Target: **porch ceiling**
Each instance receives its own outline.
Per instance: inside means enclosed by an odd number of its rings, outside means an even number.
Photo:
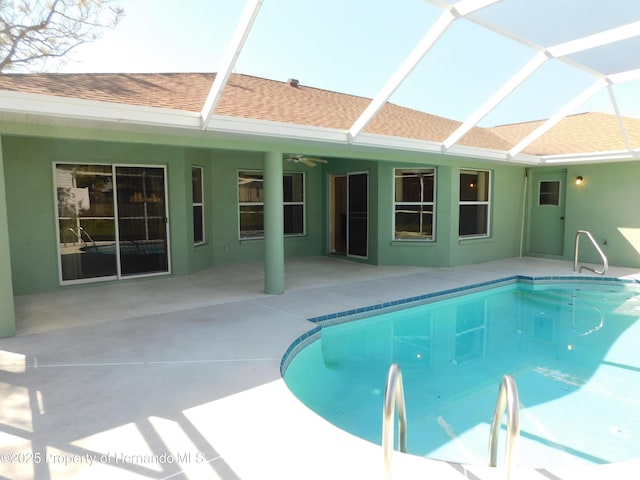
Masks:
[[[158,127],[180,134],[236,138],[279,139],[300,144],[342,146],[347,150],[373,148],[485,158],[500,161],[534,164],[632,160],[640,158],[640,122],[627,117],[637,116],[640,99],[640,10],[636,0],[467,0],[422,0],[430,14],[422,25],[422,38],[397,59],[397,67],[371,73],[379,82],[377,91],[348,128],[330,128],[220,113],[219,105],[236,64],[242,60],[245,47],[254,52],[265,31],[272,36],[283,35],[261,22],[263,5],[273,6],[262,0],[247,0],[209,93],[199,112],[133,105],[19,92],[0,91],[0,121],[63,125],[103,126],[108,123],[114,129],[146,131]],[[376,119],[387,102],[405,104],[414,109],[429,112],[430,100],[439,96],[452,105],[464,103],[462,118],[457,118],[444,140],[420,139],[374,133],[367,129]],[[570,124],[565,120],[601,101],[615,122],[606,129],[607,138],[614,138],[600,149],[576,152],[571,147],[590,134],[577,120]],[[450,72],[430,68],[432,57],[444,54],[452,65],[463,64],[478,65],[478,54],[482,57],[481,65],[459,83],[451,83],[447,77]],[[470,145],[460,140],[479,126],[509,143],[509,148],[497,149]],[[326,32],[307,11],[300,7],[292,15],[297,15],[306,32]],[[425,98],[406,98],[406,85],[420,83],[437,86],[421,90]],[[484,98],[480,95],[467,102],[465,82],[486,85]],[[516,110],[518,115],[514,125],[495,125],[501,110]],[[485,37],[491,37],[497,49],[484,49]],[[542,117],[536,107],[540,102],[550,105]],[[557,141],[548,142],[560,131],[568,146]],[[349,71],[334,70],[335,77],[349,77]],[[406,20],[415,32],[416,20],[408,16]],[[363,68],[358,59],[353,57],[352,68]],[[322,52],[322,42],[316,41],[316,53]],[[295,65],[291,65],[285,76],[295,72]],[[313,60],[314,50],[309,46],[308,56]],[[389,36],[400,33],[390,26]],[[517,50],[518,55],[505,55],[513,49]],[[439,77],[443,83],[430,83]],[[345,44],[345,55],[351,46]]]

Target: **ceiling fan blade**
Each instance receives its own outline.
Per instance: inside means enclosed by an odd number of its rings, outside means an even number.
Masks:
[[[321,158],[311,157],[303,157],[303,158],[312,162],[317,163],[327,164],[329,162],[326,160]]]
[[[329,162],[324,159],[312,157],[307,157],[300,154],[290,155],[283,159],[288,162],[298,163],[302,163],[308,166],[313,167],[318,163],[323,163],[325,164]]]

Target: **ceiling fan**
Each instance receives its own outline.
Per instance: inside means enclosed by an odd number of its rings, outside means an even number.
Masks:
[[[298,163],[302,163],[310,167],[315,167],[317,163],[321,163],[325,164],[329,162],[324,159],[312,157],[308,157],[300,154],[290,155],[285,157],[285,161],[289,162]]]

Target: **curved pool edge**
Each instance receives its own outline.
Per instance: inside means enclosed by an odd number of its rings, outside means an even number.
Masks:
[[[279,391],[278,404],[282,411],[275,411],[292,421],[287,428],[286,440],[280,444],[288,463],[280,473],[296,471],[309,479],[331,478],[342,479],[352,478],[383,479],[383,456],[382,447],[352,434],[332,424],[308,408],[285,385],[283,378],[273,387]],[[506,480],[506,472],[500,450],[498,467],[451,462],[393,451],[391,471],[393,480],[435,479],[440,480]],[[626,462],[572,467],[536,468],[516,465],[514,478],[518,480],[600,480],[604,479],[635,480],[640,469],[640,459]],[[279,478],[294,478],[283,476]]]
[[[578,284],[627,285],[640,287],[640,280],[627,278],[577,275],[530,276],[526,275],[512,275],[506,277],[467,285],[455,288],[441,290],[420,295],[348,310],[307,318],[309,322],[316,324],[313,328],[296,338],[287,349],[283,355],[280,364],[280,374],[283,379],[288,365],[297,352],[316,339],[324,327],[360,320],[369,317],[443,300],[465,294],[475,293],[485,290],[518,283],[535,285],[550,284],[569,281],[573,284]]]
[[[631,278],[573,275],[531,276],[526,275],[512,275],[498,279],[466,285],[461,287],[437,291],[426,294],[320,316],[306,319],[317,325],[293,340],[283,355],[280,364],[281,381],[288,390],[284,379],[288,365],[298,352],[319,337],[323,328],[353,321],[398,310],[422,305],[461,295],[518,283],[538,285],[562,282],[570,282],[574,284],[635,286],[640,288],[640,280]],[[506,478],[506,468],[501,466],[473,465],[442,460],[393,451],[392,478],[410,479],[415,478],[417,472],[427,478],[438,478],[442,480],[456,479],[493,480]],[[637,478],[637,473],[640,469],[640,458],[627,461],[586,466],[537,468],[526,466],[516,466],[514,477],[520,480],[592,480],[610,477],[619,480],[629,480]],[[382,463],[382,447],[339,428],[309,409],[289,390],[290,394],[315,417],[341,433],[350,437],[353,447],[359,449],[366,445],[368,450],[378,451]],[[374,462],[373,453],[368,453],[369,460]]]

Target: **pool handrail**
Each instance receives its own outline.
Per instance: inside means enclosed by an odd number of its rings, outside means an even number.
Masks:
[[[96,243],[89,234],[83,227],[79,226],[77,233],[73,228],[69,227],[64,230],[63,233],[64,246],[66,247],[68,243],[64,239],[64,234],[68,231],[72,232],[74,236],[77,238],[78,242],[82,244],[83,246],[87,246],[87,244],[83,238],[82,234],[84,234],[93,245],[96,246]],[[74,239],[73,246],[76,242]]]
[[[576,234],[575,243],[575,250],[574,263],[573,270],[576,271],[578,262],[579,250],[579,242],[581,235],[585,235],[591,242],[600,256],[602,260],[603,264],[603,269],[600,271],[589,267],[585,265],[580,266],[578,273],[580,273],[585,269],[590,271],[599,275],[605,275],[608,269],[608,260],[606,256],[589,231],[583,230],[578,230]]]
[[[517,388],[515,381],[510,375],[504,375],[500,386],[489,437],[489,466],[496,467],[497,463],[498,432],[501,424],[503,415],[506,409],[507,419],[507,439],[505,448],[506,456],[507,480],[511,479],[514,469],[516,461],[520,433],[519,418],[519,400]]]
[[[384,479],[391,479],[391,462],[394,440],[394,428],[395,420],[394,415],[397,407],[398,413],[398,449],[404,453],[407,451],[407,424],[402,377],[400,366],[394,363],[390,366],[387,378],[383,409],[382,434],[382,443],[384,463]]]

